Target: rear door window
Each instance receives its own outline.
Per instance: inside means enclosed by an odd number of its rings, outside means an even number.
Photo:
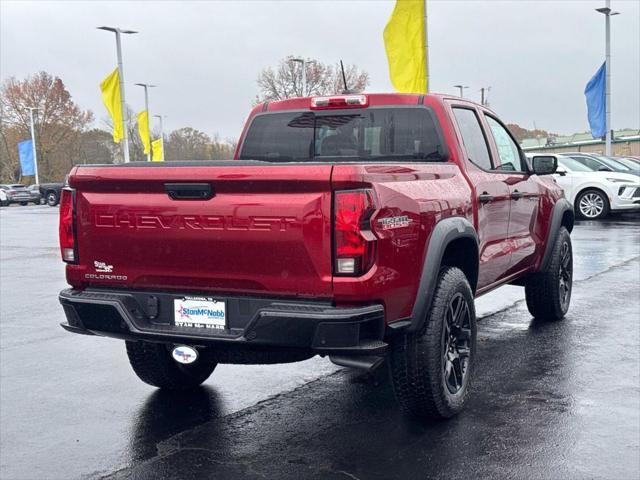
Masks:
[[[264,114],[255,117],[248,130],[239,158],[247,160],[283,161],[374,161],[393,160],[426,161],[446,161],[446,155],[434,118],[427,108],[369,108],[356,111],[290,112]]]

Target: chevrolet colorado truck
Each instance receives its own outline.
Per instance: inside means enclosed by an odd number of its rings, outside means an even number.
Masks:
[[[385,94],[349,95],[288,99],[255,106],[243,129],[233,160],[75,166],[60,199],[60,245],[70,289],[63,290],[59,297],[68,321],[61,326],[71,332],[123,339],[133,371],[146,383],[166,389],[192,389],[207,379],[219,363],[259,364],[298,361],[320,354],[343,366],[372,369],[387,361],[398,402],[407,413],[424,418],[448,418],[459,412],[467,399],[476,361],[476,321],[473,298],[505,284],[524,286],[529,312],[542,322],[562,319],[569,307],[572,284],[572,246],[573,210],[551,175],[558,165],[555,156],[526,157],[505,126],[492,111],[464,99],[439,95]]]

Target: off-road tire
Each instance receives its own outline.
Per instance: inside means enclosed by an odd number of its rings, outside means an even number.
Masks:
[[[420,330],[414,333],[401,334],[391,341],[391,345],[389,358],[392,381],[396,397],[402,410],[409,415],[426,420],[435,420],[453,417],[462,410],[468,398],[475,362],[477,330],[473,294],[467,278],[459,268],[443,267],[440,272],[432,304],[426,320]],[[468,308],[469,325],[467,374],[463,378],[460,390],[452,394],[447,387],[445,375],[445,353],[446,313],[453,299],[463,298]]]
[[[570,234],[564,226],[559,230],[553,249],[547,270],[533,274],[527,278],[525,285],[525,294],[527,307],[532,316],[538,320],[547,321],[554,321],[561,320],[567,312],[570,304],[573,276],[572,246]],[[563,273],[563,259],[565,263],[564,268],[568,268],[568,293],[563,289],[567,282],[566,276],[561,280]],[[568,258],[563,257],[563,247],[568,249]],[[569,295],[564,298],[564,294]]]
[[[129,361],[135,373],[143,382],[159,388],[171,390],[183,390],[195,388],[204,382],[211,374],[217,365],[216,363],[203,358],[198,359],[195,363],[187,365],[180,364],[173,360],[171,353],[172,345],[140,341],[126,341],[126,348]]]

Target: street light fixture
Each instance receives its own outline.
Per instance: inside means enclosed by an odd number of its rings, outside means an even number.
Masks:
[[[145,100],[145,110],[147,111],[147,115],[149,118],[149,106],[148,93],[148,89],[151,88],[156,87],[156,85],[150,84],[140,83],[136,83],[135,86],[140,86],[144,88]],[[151,161],[151,153],[150,150],[147,154],[147,161]]]
[[[131,30],[124,30],[117,27],[101,26],[96,29],[112,32],[115,34],[116,40],[117,58],[119,77],[121,101],[121,105],[123,117],[123,121],[127,114],[126,109],[125,91],[124,84],[125,86],[123,67],[121,41],[121,34],[134,34],[139,32]],[[129,142],[128,133],[126,125],[123,125],[124,145],[124,162],[127,163],[130,161],[129,156]]]
[[[454,85],[454,88],[458,88],[459,89],[459,93],[461,98],[464,98],[463,90],[469,88],[469,86],[458,85]]]
[[[611,75],[610,60],[610,17],[619,13],[610,9],[610,0],[606,0],[605,7],[595,9],[596,11],[605,15],[605,126],[606,130],[605,145],[605,155],[611,155],[611,86],[610,79]]]

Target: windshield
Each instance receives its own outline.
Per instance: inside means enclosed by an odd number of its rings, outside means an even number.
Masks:
[[[572,158],[566,157],[558,157],[558,163],[565,168],[570,171],[581,172],[590,172],[594,171],[594,170]]]
[[[595,157],[602,162],[604,163],[615,171],[628,171],[632,169],[630,168],[618,161],[610,158],[608,157],[600,156]]]
[[[426,161],[445,161],[442,147],[433,117],[426,108],[371,108],[365,110],[333,112],[289,112],[264,114],[255,117],[248,130],[239,158],[243,160],[259,160],[277,162],[306,161],[326,161],[385,160],[402,159]]]
[[[640,163],[634,161],[634,160],[627,158],[616,158],[615,160],[623,164],[633,170],[639,170],[640,168]]]

